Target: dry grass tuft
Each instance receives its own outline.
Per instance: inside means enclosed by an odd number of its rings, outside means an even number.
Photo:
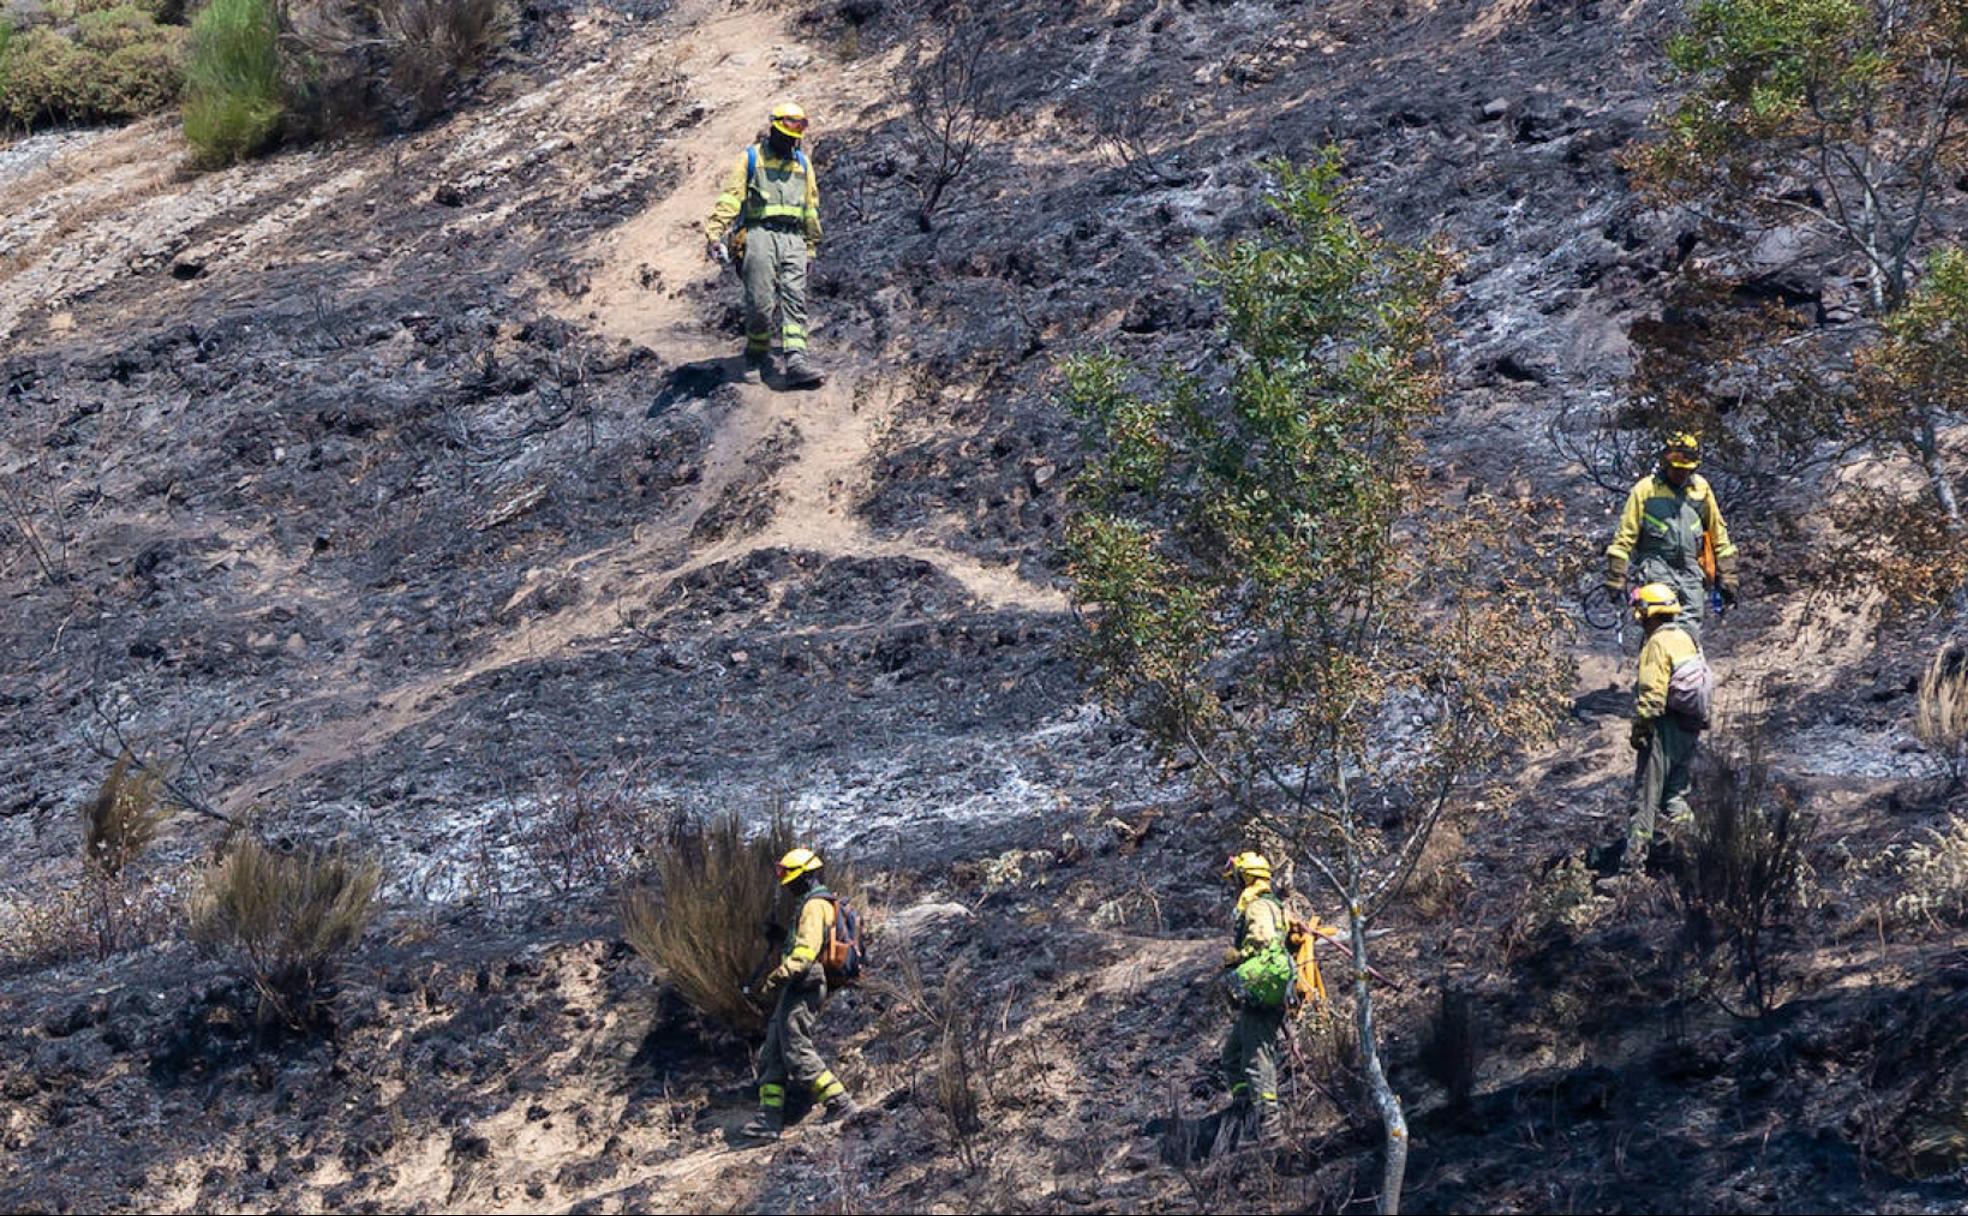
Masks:
[[[1435,922],[1451,917],[1459,911],[1470,895],[1473,884],[1461,864],[1466,852],[1466,841],[1460,826],[1445,817],[1435,828],[1424,845],[1405,888],[1405,906],[1423,922]]]
[[[139,766],[126,754],[116,761],[95,795],[81,806],[84,864],[105,878],[116,878],[154,839],[175,808],[159,799],[159,783],[152,772]]]
[[[355,946],[370,921],[382,871],[377,863],[334,849],[304,849],[279,853],[249,836],[238,841],[210,874],[191,911],[191,937],[211,952],[229,956],[259,993],[262,1024],[277,1022],[300,1032],[319,1027],[325,1020],[335,992],[334,980],[342,957]]]
[[[176,808],[159,797],[161,781],[127,754],[116,761],[95,794],[80,804],[78,819],[81,835],[80,875],[76,880],[60,879],[36,889],[0,892],[0,970],[29,970],[87,957],[102,959],[161,939],[174,931],[181,917],[181,868],[158,875],[137,875],[132,868]]]
[[[1915,723],[1916,736],[1941,759],[1952,782],[1958,785],[1968,776],[1968,648],[1952,643],[1937,652],[1919,683]]]
[[[737,1032],[756,1033],[764,1028],[766,1013],[740,991],[782,940],[791,907],[775,876],[775,862],[800,842],[788,810],[776,806],[760,831],[749,830],[744,816],[729,810],[705,820],[681,820],[671,830],[653,873],[625,896],[622,912],[626,939],[664,982],[670,984],[690,1006]],[[824,852],[822,877],[829,888],[846,898],[855,888],[850,865],[843,859]]]
[[[1926,925],[1936,928],[1968,926],[1968,817],[1952,816],[1944,830],[1928,830],[1925,841],[1889,851],[1905,887],[1887,904],[1887,915],[1902,925]]]

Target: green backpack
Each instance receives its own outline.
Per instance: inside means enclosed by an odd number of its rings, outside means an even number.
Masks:
[[[1297,973],[1282,933],[1269,947],[1235,967],[1233,982],[1241,1003],[1260,1008],[1281,1008],[1285,1006]],[[1284,915],[1284,905],[1276,896],[1267,894],[1258,898],[1271,900],[1280,911],[1280,920],[1288,924],[1290,919]],[[1238,927],[1238,938],[1243,936],[1243,923],[1240,919]]]
[[[1283,1008],[1296,975],[1292,960],[1280,942],[1243,962],[1234,970],[1235,982],[1244,1003],[1259,1008]]]

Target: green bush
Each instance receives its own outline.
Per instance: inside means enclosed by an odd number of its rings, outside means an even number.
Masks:
[[[179,95],[185,31],[181,27],[159,24],[149,11],[129,3],[78,12],[70,24],[50,24],[15,30],[0,21],[0,126],[23,128],[49,123],[94,123],[127,121],[169,107]]]
[[[272,145],[279,133],[284,110],[277,15],[269,0],[213,0],[193,21],[185,67],[184,131],[199,161],[212,167],[233,164]]]

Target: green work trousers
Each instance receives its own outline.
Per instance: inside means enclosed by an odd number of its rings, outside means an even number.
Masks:
[[[1277,1097],[1277,1040],[1286,1016],[1285,1008],[1261,1008],[1245,1004],[1238,1009],[1235,1021],[1222,1049],[1221,1064],[1233,1100],[1247,1100],[1266,1105],[1274,1105]]]
[[[1660,817],[1676,821],[1690,814],[1687,796],[1691,782],[1691,768],[1700,732],[1687,726],[1673,714],[1663,714],[1655,720],[1652,737],[1636,758],[1633,801],[1628,832],[1628,856],[1637,865],[1652,844]]]
[[[755,226],[747,229],[741,272],[744,290],[744,313],[748,356],[761,357],[769,352],[773,330],[774,312],[778,313],[782,349],[789,353],[807,349],[807,246],[804,234]]]
[[[816,1099],[824,1100],[840,1094],[840,1086],[818,1053],[813,1034],[827,993],[824,978],[791,980],[782,987],[771,1018],[759,1062],[759,1090],[761,1107],[782,1107],[788,1080],[807,1087]]]

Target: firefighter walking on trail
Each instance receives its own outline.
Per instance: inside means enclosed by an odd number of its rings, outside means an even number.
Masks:
[[[1692,819],[1688,801],[1692,765],[1700,733],[1708,725],[1713,682],[1697,639],[1681,622],[1684,608],[1675,589],[1664,583],[1651,583],[1633,593],[1634,614],[1647,634],[1639,659],[1635,711],[1629,743],[1637,751],[1631,812],[1621,870],[1636,874],[1643,869],[1661,819],[1677,825]]]
[[[1640,584],[1666,584],[1678,594],[1682,608],[1678,621],[1690,636],[1699,640],[1709,585],[1716,591],[1724,607],[1734,605],[1737,590],[1734,575],[1736,553],[1711,485],[1695,471],[1700,465],[1699,437],[1685,432],[1668,437],[1658,471],[1642,477],[1630,491],[1607,554],[1606,590],[1615,605],[1625,605],[1630,569]]]
[[[814,1042],[814,1030],[829,991],[823,957],[837,938],[836,925],[843,912],[835,896],[821,882],[822,859],[803,846],[787,852],[776,865],[780,885],[789,888],[798,901],[783,958],[761,983],[760,996],[777,996],[759,1062],[758,1113],[741,1131],[746,1138],[776,1140],[782,1132],[788,1081],[806,1087],[829,1121],[855,1116],[860,1110],[819,1055]]]
[[[708,255],[718,261],[736,260],[743,285],[746,338],[742,377],[747,384],[760,384],[769,360],[776,312],[787,385],[799,388],[821,384],[824,376],[808,361],[807,265],[821,240],[817,184],[812,166],[801,147],[808,121],[800,106],[784,102],[772,109],[767,140],[747,148],[730,167],[705,229]]]
[[[1231,856],[1223,877],[1238,886],[1232,944],[1222,958],[1237,1016],[1222,1051],[1221,1064],[1231,1094],[1233,1114],[1244,1120],[1254,1115],[1259,1136],[1269,1139],[1278,1132],[1277,1069],[1277,1040],[1288,1013],[1287,995],[1295,973],[1285,945],[1288,919],[1284,904],[1271,888],[1272,867],[1264,856],[1252,851]]]

